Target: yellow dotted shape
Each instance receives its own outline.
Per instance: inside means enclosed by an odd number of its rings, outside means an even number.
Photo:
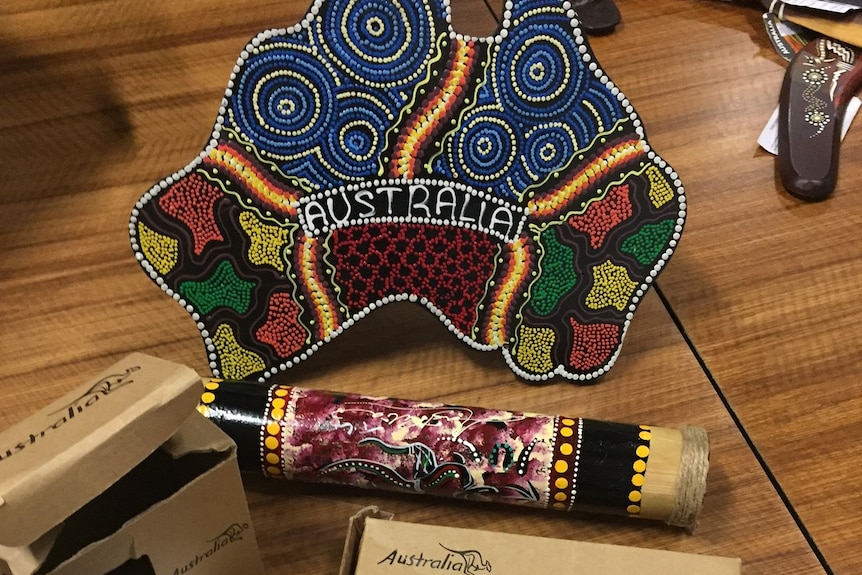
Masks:
[[[526,369],[535,373],[546,373],[552,371],[553,367],[552,352],[557,337],[551,328],[537,328],[521,325],[519,329],[519,344],[516,351],[516,358],[519,365]]]
[[[670,185],[660,171],[656,166],[650,166],[647,170],[646,174],[649,180],[650,184],[649,196],[650,200],[655,207],[659,208],[668,202],[672,200],[674,196],[674,192]]]
[[[569,467],[567,462],[561,460],[557,460],[554,466],[556,472],[560,473],[564,473],[569,470],[568,469]]]
[[[240,380],[253,373],[262,371],[266,369],[266,364],[261,356],[242,347],[238,342],[233,331],[229,325],[223,323],[217,327],[213,336],[213,343],[222,359],[222,372],[226,378]]]
[[[247,211],[240,214],[239,223],[249,238],[250,242],[247,254],[250,262],[256,265],[272,267],[284,273],[285,266],[282,254],[290,239],[290,231],[281,227],[262,224],[252,212]]]
[[[572,454],[573,452],[573,448],[572,444],[568,443],[564,443],[560,445],[560,453],[567,456]]]
[[[208,382],[204,385],[205,389],[213,391],[218,389],[220,385],[219,381],[212,380]]]
[[[627,512],[630,514],[638,514],[640,511],[640,507],[637,505],[631,505],[627,506]]]
[[[644,475],[640,474],[635,474],[632,478],[632,484],[637,487],[642,487],[644,483]]]
[[[642,460],[639,459],[634,462],[633,466],[633,470],[638,473],[643,473],[646,469],[646,463]]]
[[[271,422],[267,424],[266,429],[267,434],[272,435],[277,435],[280,431],[280,425],[275,422]]]
[[[565,478],[557,478],[555,482],[555,487],[558,489],[562,490],[568,488],[569,483],[568,482]]]
[[[647,458],[650,452],[648,447],[643,445],[637,447],[636,451],[636,455],[641,458]]]
[[[211,392],[204,392],[201,396],[200,401],[205,404],[209,404],[215,401],[215,395]]]
[[[276,437],[269,436],[264,439],[264,444],[267,449],[274,450],[278,448],[278,441]]]
[[[144,256],[150,263],[161,275],[165,275],[175,267],[178,261],[178,240],[168,236],[161,234],[151,229],[141,222],[138,223],[138,239],[141,250]]]
[[[560,434],[564,437],[569,437],[573,436],[574,432],[572,428],[568,427],[564,427],[560,429]]]
[[[637,283],[630,278],[628,271],[625,267],[613,264],[610,260],[606,261],[592,268],[593,280],[593,285],[585,300],[587,307],[596,310],[612,307],[620,311],[624,311],[633,293],[637,287]]]
[[[640,502],[642,498],[642,494],[640,491],[634,490],[630,492],[628,497],[631,502],[635,503]]]

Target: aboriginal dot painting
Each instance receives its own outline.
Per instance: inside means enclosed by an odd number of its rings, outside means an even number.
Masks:
[[[603,375],[614,363],[639,301],[670,257],[682,231],[687,206],[676,172],[646,143],[644,127],[629,101],[596,62],[569,3],[535,0],[509,2],[495,36],[474,38],[453,31],[449,3],[443,0],[322,0],[314,3],[303,20],[290,28],[263,31],[244,48],[231,75],[209,143],[190,164],[153,186],[134,207],[130,227],[132,247],[145,272],[192,316],[202,335],[213,373],[218,377],[262,380],[303,360],[378,307],[394,301],[414,301],[436,314],[457,338],[479,350],[500,350],[513,372],[529,380],[546,380],[556,375],[583,381]]]

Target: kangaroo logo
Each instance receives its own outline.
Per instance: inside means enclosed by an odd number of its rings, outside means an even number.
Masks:
[[[557,375],[582,382],[603,375],[614,363],[639,301],[671,256],[682,232],[686,210],[684,191],[676,173],[647,143],[643,126],[628,99],[599,67],[568,3],[549,0],[511,1],[494,37],[472,38],[453,31],[447,0],[316,0],[303,20],[290,28],[265,30],[245,47],[231,75],[209,143],[190,164],[153,186],[133,208],[130,229],[133,251],[146,273],[196,320],[216,377],[262,380],[293,366],[383,304],[407,300],[421,304],[437,316],[457,338],[479,350],[500,350],[513,372],[529,380],[546,380]]]
[[[461,551],[448,548],[443,545],[438,543],[443,549],[461,556],[463,560],[462,572],[466,575],[476,575],[478,571],[486,571],[490,573],[492,569],[490,562],[484,560],[481,553],[476,550]]]
[[[133,383],[132,374],[141,370],[140,366],[133,366],[125,369],[124,373],[118,373],[109,375],[98,381],[71,402],[58,409],[50,414],[64,412],[86,400],[89,402],[95,401],[92,396],[106,396],[126,385]]]

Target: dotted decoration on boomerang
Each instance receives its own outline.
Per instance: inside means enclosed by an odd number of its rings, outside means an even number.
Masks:
[[[146,274],[190,313],[201,333],[216,377],[263,380],[298,363],[380,305],[406,299],[426,306],[461,340],[480,350],[501,350],[512,371],[529,380],[545,380],[557,375],[584,382],[604,374],[613,365],[639,301],[670,257],[683,229],[686,207],[682,185],[673,169],[648,146],[641,122],[628,100],[596,63],[569,3],[529,0],[509,2],[496,36],[472,38],[453,31],[449,3],[442,0],[324,0],[315,2],[303,20],[291,28],[263,31],[246,46],[233,70],[209,144],[190,164],[152,187],[134,207],[130,225],[132,247]]]

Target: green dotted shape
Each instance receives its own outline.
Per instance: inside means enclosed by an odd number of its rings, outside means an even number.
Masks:
[[[541,272],[532,289],[531,306],[538,315],[545,316],[549,315],[557,305],[563,296],[573,289],[578,280],[573,263],[574,253],[570,247],[559,242],[556,237],[553,226],[542,232],[539,240],[544,248],[544,254],[541,261]]]
[[[254,283],[245,281],[238,277],[231,263],[227,261],[222,261],[211,276],[203,281],[187,281],[180,284],[178,290],[182,297],[194,305],[200,313],[207,314],[217,307],[228,307],[233,309],[241,315],[249,309]]]
[[[621,246],[621,251],[632,255],[643,265],[648,265],[654,262],[665,248],[674,229],[675,223],[671,218],[654,224],[646,224],[636,233],[624,240]]]

